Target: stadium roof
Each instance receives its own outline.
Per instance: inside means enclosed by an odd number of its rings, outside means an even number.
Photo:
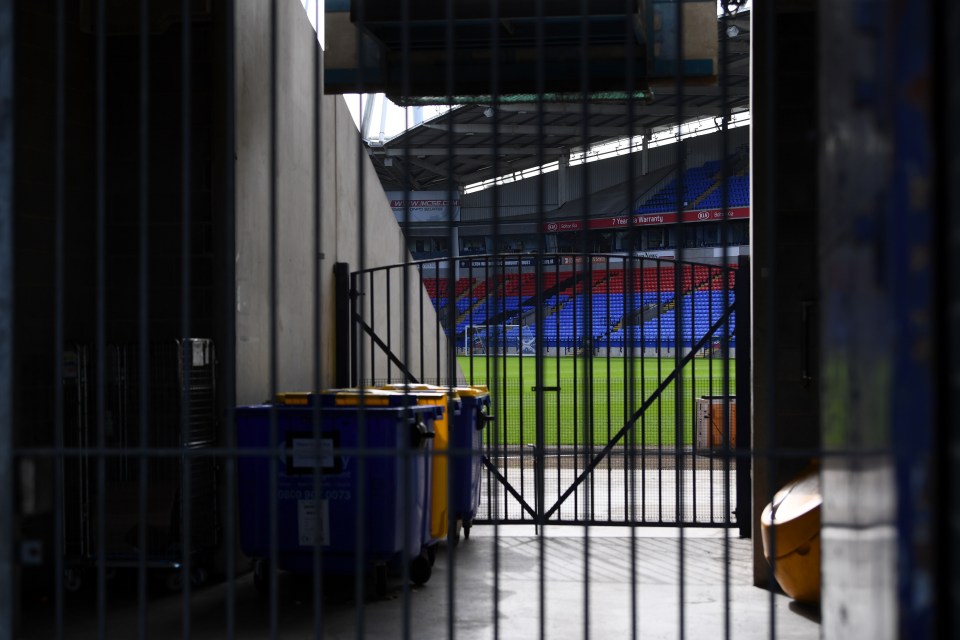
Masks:
[[[494,113],[489,104],[462,105],[412,128],[382,144],[368,143],[368,150],[384,190],[413,190],[446,189],[451,182],[457,187],[524,170],[556,160],[564,154],[611,140],[676,126],[679,122],[709,117],[720,118],[728,110],[733,113],[749,109],[750,11],[744,11],[718,22],[718,37],[725,41],[726,54],[721,65],[721,80],[715,83],[678,86],[676,82],[651,86],[653,97],[648,101],[593,101],[586,105],[581,102],[502,102]]]

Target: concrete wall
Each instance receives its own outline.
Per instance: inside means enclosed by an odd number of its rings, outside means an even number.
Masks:
[[[407,257],[403,236],[372,167],[361,147],[359,135],[342,97],[322,97],[321,128],[321,203],[319,219],[314,214],[314,50],[317,38],[298,0],[278,2],[277,156],[277,289],[276,294],[277,390],[332,387],[335,377],[335,345],[346,337],[335,335],[333,264],[346,261],[352,270],[402,263]],[[236,311],[237,403],[264,401],[270,395],[270,214],[270,28],[269,3],[249,2],[236,5]],[[413,367],[418,378],[436,376],[436,343],[427,343],[426,372],[416,363]],[[427,335],[435,333],[436,315],[428,298],[422,308]],[[373,321],[376,327],[386,327],[388,302],[381,294]],[[315,260],[319,261],[320,316],[314,315]],[[390,308],[396,316],[405,293],[398,286],[391,290]],[[373,367],[386,371],[386,355],[376,354]],[[392,350],[400,354],[400,330],[397,325]],[[416,288],[411,300],[419,301],[420,280],[414,276]],[[320,345],[314,338],[314,323],[319,322]],[[319,358],[319,380],[314,379],[315,356]],[[408,334],[419,336],[419,326],[410,325]],[[419,308],[411,316],[419,324]],[[447,368],[441,356],[441,372]]]

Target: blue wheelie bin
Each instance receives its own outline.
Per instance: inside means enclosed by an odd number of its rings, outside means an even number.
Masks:
[[[382,389],[410,394],[420,404],[448,404],[447,393],[451,396],[449,401],[453,409],[445,420],[437,420],[434,452],[429,543],[446,538],[449,516],[463,527],[464,536],[468,539],[472,522],[478,512],[480,493],[482,435],[484,428],[492,421],[490,396],[487,386],[462,386],[450,388],[442,386],[419,384],[387,384]],[[449,454],[441,455],[436,452],[449,450]],[[448,473],[450,492],[448,496]]]
[[[276,501],[277,534],[277,568],[300,573],[312,573],[315,546],[320,546],[324,575],[354,576],[357,555],[362,549],[366,572],[372,569],[377,592],[385,592],[387,571],[409,561],[411,579],[419,585],[427,581],[432,573],[425,549],[424,530],[429,507],[430,457],[435,421],[443,412],[442,406],[411,406],[401,393],[347,390],[322,394],[280,394],[275,403],[240,407],[235,411],[239,447],[263,449],[263,455],[239,456],[238,465],[240,539],[242,552],[255,560],[255,581],[260,589],[266,586],[264,566],[271,556],[270,529],[271,501]],[[276,495],[270,495],[271,448],[276,454]],[[315,439],[314,422],[315,403],[320,403],[320,436]],[[356,527],[358,510],[362,508],[364,535],[361,541]],[[270,443],[271,412],[276,412],[276,442]],[[320,496],[315,494],[314,473],[322,472]],[[359,494],[362,465],[364,495]],[[358,405],[363,398],[363,419]],[[366,440],[361,448],[361,427]],[[362,462],[357,453],[366,452]]]
[[[419,384],[389,384],[379,388],[402,393],[408,393],[417,404],[432,405],[439,405],[448,409],[444,417],[435,422],[435,434],[431,470],[431,496],[426,536],[431,547],[430,555],[431,559],[435,552],[434,544],[447,538],[449,518],[448,480],[449,456],[447,452],[451,427],[453,423],[461,414],[461,401],[456,394],[448,394],[448,388],[435,385]]]
[[[492,421],[490,396],[487,387],[483,386],[454,387],[454,391],[461,401],[461,410],[458,416],[453,417],[449,437],[451,486],[450,507],[453,517],[462,523],[464,536],[469,539],[470,528],[479,508],[480,490],[482,433],[485,427]]]

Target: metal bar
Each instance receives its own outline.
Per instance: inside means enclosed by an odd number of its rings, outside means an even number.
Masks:
[[[13,399],[15,395],[13,381],[14,308],[13,273],[14,240],[13,236],[14,198],[14,168],[15,103],[13,70],[14,54],[14,7],[12,2],[0,3],[0,524],[0,579],[0,640],[12,640],[16,637],[18,618],[17,570],[14,561],[14,547],[17,534],[17,522],[15,518],[14,471],[15,449]]]
[[[546,625],[547,615],[545,586],[546,576],[545,513],[544,447],[545,435],[544,397],[542,393],[536,393],[535,399],[536,441],[537,445],[535,455],[535,487],[537,512],[538,560],[539,597],[538,604],[538,632],[541,639],[546,638]],[[545,56],[538,56],[536,72],[537,118],[537,140],[545,140],[545,119],[544,104],[546,65]],[[543,51],[546,43],[545,22],[545,0],[536,0],[536,11],[535,42],[538,50]],[[538,234],[537,258],[537,285],[538,297],[543,289],[543,258],[546,251],[544,234]],[[537,229],[543,229],[545,202],[544,183],[540,179],[537,190]],[[537,387],[545,387],[543,354],[538,350],[535,359],[535,383]],[[538,298],[536,321],[537,331],[536,345],[542,344],[543,308]],[[538,145],[538,165],[544,165],[544,146]]]
[[[386,306],[387,310],[386,317],[386,350],[392,354],[392,314],[390,308],[392,304],[390,272],[388,270],[385,280],[385,286]],[[387,373],[386,377],[388,382],[392,382],[392,358],[387,362]],[[406,299],[404,299],[404,305],[406,308]],[[372,313],[371,315],[371,324],[372,322]]]
[[[269,131],[268,178],[269,182],[268,263],[268,319],[269,323],[268,364],[268,384],[271,401],[278,391],[278,349],[279,343],[278,316],[279,302],[278,191],[277,187],[278,171],[278,39],[278,0],[269,1]],[[269,561],[267,569],[267,583],[269,587],[269,626],[271,637],[277,637],[279,625],[278,564],[279,552],[278,464],[276,455],[270,455],[269,460],[269,472],[268,493],[270,497],[268,510],[269,524]],[[271,403],[269,415],[269,446],[277,446],[279,428],[277,407]]]
[[[351,319],[357,312],[353,309],[351,280],[353,280],[347,262],[336,262],[334,266],[335,309],[334,330],[337,337],[335,349],[335,386],[342,388],[350,387],[356,384],[354,375],[356,358],[354,350],[355,340],[351,336]]]
[[[751,40],[752,55],[762,51],[762,56],[756,59],[752,72],[755,95],[760,93],[759,102],[766,105],[761,123],[754,122],[751,127],[754,140],[761,139],[761,148],[751,147],[751,154],[765,159],[763,175],[766,181],[761,188],[752,190],[766,219],[766,233],[761,237],[752,237],[755,242],[764,242],[769,249],[764,255],[765,264],[761,265],[765,272],[765,288],[763,305],[764,317],[762,321],[769,327],[776,327],[777,313],[778,287],[777,242],[778,168],[776,146],[780,139],[777,135],[777,48],[776,44],[779,21],[778,10],[771,5],[755,7],[751,14],[751,31],[758,34],[760,41]],[[770,407],[777,407],[778,384],[769,384],[766,389],[767,415],[762,426],[766,431],[768,448],[775,452],[777,445],[776,414]],[[776,375],[778,362],[777,333],[770,330],[758,356],[764,359],[763,367],[768,375]],[[765,460],[767,480],[766,487],[767,498],[771,503],[777,489],[775,474],[771,472],[777,459],[772,455]],[[776,637],[776,611],[774,590],[770,588],[768,635]],[[773,528],[770,540],[769,557],[777,558],[777,528]],[[766,583],[772,586],[776,584],[774,561],[769,567]],[[759,181],[754,173],[752,179]]]
[[[65,146],[66,94],[65,73],[66,57],[64,0],[57,0],[56,100],[55,201],[55,287],[54,374],[52,382],[54,393],[54,448],[59,450],[63,449],[65,427],[63,362],[65,346],[64,337],[65,293]],[[54,499],[54,595],[55,635],[59,640],[64,634],[64,610],[65,530],[67,519],[65,513],[65,459],[58,455],[55,460]],[[13,523],[12,519],[1,521]]]
[[[500,4],[497,0],[490,0],[491,18],[490,22],[491,44],[491,108],[493,109],[492,130],[493,139],[498,141],[500,129],[500,52],[499,48],[500,36],[499,14]],[[501,581],[500,570],[501,566],[499,517],[494,519],[493,580],[493,640],[500,640],[500,603]],[[494,206],[492,236],[494,249],[498,248],[501,228],[498,184],[495,182],[492,188]],[[496,398],[500,389],[499,376],[500,359],[493,359],[492,392]],[[522,300],[523,272],[522,261],[518,261],[518,297]],[[490,159],[494,176],[499,172],[500,157],[498,153],[493,152]],[[523,324],[520,326],[520,372],[523,368]],[[493,455],[495,460],[499,459],[499,440],[495,438]],[[501,388],[506,389],[506,367],[504,366],[504,383]],[[496,429],[488,429],[488,434],[496,433]],[[506,412],[504,412],[504,422],[506,422]]]
[[[583,295],[584,303],[583,319],[584,327],[581,347],[584,367],[583,412],[583,424],[585,431],[584,457],[589,459],[593,454],[594,437],[592,383],[593,365],[593,263],[589,256],[591,235],[588,231],[583,239],[584,270],[586,274],[586,290]],[[584,579],[583,584],[583,634],[585,640],[590,638],[590,544],[589,525],[586,524],[583,534],[584,555],[583,562]],[[589,59],[585,54],[580,56],[580,89],[582,93],[582,129],[583,145],[586,149],[590,136],[589,99],[588,97],[590,72]],[[581,0],[580,40],[585,51],[589,41],[589,0]],[[588,228],[588,218],[590,207],[590,170],[583,173],[584,187],[584,204],[582,221],[584,228]],[[588,519],[593,519],[594,495],[594,479],[591,473],[586,512]],[[575,456],[575,474],[578,462]]]
[[[221,350],[223,400],[225,409],[223,432],[227,448],[236,448],[235,410],[236,402],[236,284],[235,233],[236,225],[235,194],[236,180],[234,159],[236,130],[235,83],[235,45],[236,7],[235,0],[226,0],[223,4],[224,27],[223,31],[224,53],[223,67],[225,71],[223,115],[224,121],[224,140],[222,150],[224,167],[223,214],[225,232],[223,241],[222,264],[227,304],[223,305],[225,348]],[[237,495],[236,456],[225,456],[226,502],[224,516],[226,524],[225,550],[227,583],[225,635],[230,640],[236,637],[236,608],[237,600],[235,587],[237,546],[236,524],[237,520]]]
[[[106,305],[106,120],[106,0],[99,0],[96,9],[96,162],[96,211],[95,216],[96,254],[95,387],[95,411],[96,441],[98,446],[105,447],[106,400],[105,395]],[[105,500],[106,492],[105,461],[102,456],[96,459],[97,504],[96,519],[97,536],[95,553],[97,594],[96,606],[98,635],[101,640],[106,640],[106,544],[105,539],[106,517]]]
[[[371,337],[371,353],[374,345],[380,348],[394,365],[398,367],[405,376],[407,382],[418,383],[418,379],[408,370],[401,359],[394,354],[378,335],[374,332],[373,328],[365,323],[361,316],[354,316],[354,326],[358,328]],[[370,381],[376,378],[371,374]]]
[[[663,402],[657,402],[657,457],[658,461],[657,468],[657,487],[658,522],[663,521],[663,428]],[[662,316],[663,312],[662,265],[658,259],[655,263],[656,269],[656,284],[658,313],[657,320],[657,375],[656,380],[661,382],[663,377],[661,351],[663,343],[662,335],[663,325]]]
[[[683,422],[682,417],[683,375],[678,375],[675,386],[674,425],[677,500],[676,505],[679,530],[678,543],[678,561],[679,585],[678,592],[679,614],[679,640],[684,640],[686,636],[686,604],[684,510],[682,485],[683,457]],[[676,3],[674,7],[674,18],[676,26],[676,66],[677,72],[673,86],[676,88],[676,122],[683,122],[685,84],[681,76],[682,64],[684,57],[684,13],[682,3]],[[675,266],[674,271],[674,298],[676,303],[674,317],[674,358],[675,366],[679,371],[681,359],[680,355],[683,344],[681,318],[683,300],[681,286],[681,273]],[[680,133],[678,128],[676,148],[677,184],[677,211],[682,212],[685,207],[684,196],[684,166],[683,149],[680,143]],[[678,266],[683,264],[685,244],[683,240],[683,230],[679,222],[682,218],[682,213],[677,218],[677,249],[676,254]]]
[[[750,291],[750,258],[746,256],[739,256],[734,292],[737,315],[737,341],[736,360],[737,440],[735,445],[736,467],[736,519],[741,538],[751,538],[753,518],[752,511],[752,494],[751,471],[753,457],[751,453],[752,433],[752,388],[751,384],[752,372],[752,354],[751,333],[752,315]]]
[[[375,330],[376,291],[374,276],[374,272],[368,272],[369,278],[369,286],[366,299],[369,300],[369,326],[366,332],[371,338],[371,342],[369,351],[370,357],[370,363],[369,380],[376,380],[376,362],[375,364],[376,352],[373,343],[378,341],[382,343],[376,335]],[[386,348],[386,344],[381,348]]]
[[[409,0],[401,0],[402,24],[401,42],[402,71],[402,91],[404,96],[408,95],[411,80],[409,60],[410,50],[410,9]],[[409,293],[410,289],[408,265],[410,257],[408,252],[404,252],[403,285],[404,303],[403,307],[402,332],[403,358],[405,363],[409,361],[411,352],[407,329],[410,316],[409,304]],[[411,630],[411,596],[409,584],[410,564],[404,562],[402,575],[403,583],[402,601],[403,607],[402,632],[403,638],[410,638]],[[403,493],[407,501],[406,513],[413,513],[413,498],[410,489],[410,479],[409,450],[407,447],[403,461],[405,471]],[[404,183],[404,203],[401,227],[404,233],[404,237],[408,237],[408,231],[410,223],[410,206],[409,185]],[[424,351],[422,338],[423,326],[423,298],[424,288],[421,284],[418,288],[419,313],[421,337],[420,348],[421,377],[424,377]],[[405,526],[403,546],[409,548],[409,527]],[[404,149],[405,160],[409,159],[409,149]]]
[[[357,416],[357,443],[361,453],[358,460],[356,485],[359,498],[355,521],[356,535],[358,546],[354,564],[355,580],[354,599],[356,603],[355,630],[357,638],[363,638],[366,633],[365,602],[368,529],[365,516],[368,502],[366,477],[369,461],[367,455],[367,416],[365,402],[363,398],[364,389],[360,386]],[[359,272],[367,270],[367,220],[365,180],[365,157],[363,140],[358,135],[356,148],[357,236],[357,256]],[[356,382],[361,384],[366,378],[364,352],[366,341],[358,339]],[[365,3],[358,3],[353,21],[361,33],[365,28]],[[359,65],[357,91],[364,91],[364,65]],[[357,38],[357,59],[363,59],[362,38]],[[363,296],[364,281],[362,277],[357,277],[358,295]]]
[[[191,134],[192,120],[192,35],[191,0],[181,0],[181,155],[181,209],[181,335],[183,340],[180,344],[182,369],[180,412],[180,444],[185,447],[190,439],[190,394],[191,368],[187,350],[191,347],[189,340],[192,334],[191,309],[192,261],[192,209],[191,205],[192,189],[192,138]],[[181,550],[182,594],[181,629],[182,637],[188,640],[191,636],[192,550],[192,464],[181,460]]]
[[[139,67],[140,80],[139,91],[139,226],[139,334],[138,383],[139,405],[138,409],[139,437],[138,446],[146,446],[149,429],[149,392],[150,384],[149,355],[149,202],[149,128],[150,32],[148,0],[140,0]],[[147,512],[149,477],[149,470],[146,457],[141,455],[138,459],[139,476],[138,499],[138,562],[137,581],[138,603],[138,631],[141,638],[146,637],[148,628],[147,615],[148,582],[147,555]]]
[[[519,502],[522,509],[528,513],[535,521],[537,518],[537,510],[529,506],[521,493],[517,491],[507,479],[493,463],[489,459],[485,454],[481,459],[482,463],[495,478],[504,486],[505,490]]]

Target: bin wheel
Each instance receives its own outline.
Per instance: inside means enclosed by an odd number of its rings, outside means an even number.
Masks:
[[[465,540],[469,540],[470,536],[470,529],[471,531],[472,524],[465,524],[463,527],[463,535]]]
[[[63,585],[66,590],[70,592],[76,592],[80,590],[82,586],[82,575],[80,570],[71,568],[64,570],[63,579],[64,577]]]
[[[432,567],[434,566],[437,554],[437,546],[438,545],[434,544],[427,547],[427,554],[430,566]]]
[[[265,595],[269,593],[269,565],[267,561],[262,559],[254,560],[253,582],[258,594]]]
[[[382,599],[386,597],[387,591],[387,564],[378,564],[374,566],[374,586],[376,597]]]
[[[412,560],[410,568],[410,576],[413,583],[418,586],[426,583],[429,579],[432,573],[432,568],[426,553],[422,553]]]

